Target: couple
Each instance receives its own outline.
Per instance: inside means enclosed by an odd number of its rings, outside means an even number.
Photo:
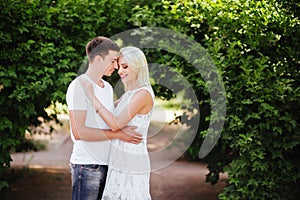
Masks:
[[[150,121],[150,117],[154,102],[154,94],[149,81],[149,76],[148,65],[144,53],[139,49],[135,47],[125,47],[120,50],[116,43],[105,37],[96,37],[87,44],[86,49],[89,65],[86,73],[73,80],[69,86],[66,96],[70,119],[71,137],[73,141],[73,149],[70,160],[70,166],[72,178],[72,199],[78,199],[82,200],[86,199],[97,200],[95,199],[112,200],[120,199],[123,200],[144,200],[151,199],[149,189],[150,167],[150,162],[147,150],[147,134]],[[113,90],[111,85],[102,79],[103,76],[111,76],[116,68],[120,76],[125,87],[125,92],[119,100],[113,103]]]

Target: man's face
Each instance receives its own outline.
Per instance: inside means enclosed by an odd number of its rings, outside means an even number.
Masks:
[[[105,67],[103,76],[111,76],[114,71],[114,70],[118,68],[117,63],[117,58],[118,52],[116,51],[112,51],[110,50],[108,54],[108,55],[105,56],[102,64],[104,65],[101,65]]]

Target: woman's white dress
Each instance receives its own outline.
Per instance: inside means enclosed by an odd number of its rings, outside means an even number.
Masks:
[[[150,161],[147,149],[147,135],[151,117],[151,112],[145,115],[138,114],[130,121],[128,125],[138,126],[137,127],[136,131],[143,135],[143,139],[141,143],[137,145],[136,144],[128,143],[118,140],[112,140],[109,165],[106,183],[102,199],[105,200],[150,200],[151,198],[149,190],[150,166]],[[132,97],[135,93],[141,89],[146,89],[154,96],[146,87],[145,87],[134,90],[128,91],[124,93],[118,105],[115,109],[114,114],[117,116],[126,108]]]

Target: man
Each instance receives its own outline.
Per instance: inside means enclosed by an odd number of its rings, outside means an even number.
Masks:
[[[89,101],[79,80],[79,76],[69,85],[66,97],[69,111],[71,135],[73,142],[73,149],[70,161],[72,177],[72,199],[78,199],[82,200],[87,199],[101,199],[106,179],[107,169],[110,147],[110,142],[107,140],[118,139],[137,144],[141,141],[141,135],[135,132],[133,127],[127,127],[126,130],[113,132],[99,116],[94,109],[92,102]],[[96,37],[87,44],[86,49],[86,53],[88,57],[89,65],[86,73],[80,76],[91,81],[93,85],[95,95],[103,104],[108,110],[113,111],[113,90],[111,85],[102,79],[103,76],[110,76],[117,67],[117,56],[119,49],[118,45],[111,40],[105,37]]]

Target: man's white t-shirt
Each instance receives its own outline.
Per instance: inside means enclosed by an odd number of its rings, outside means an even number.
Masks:
[[[73,149],[70,160],[71,164],[93,164],[108,165],[109,154],[110,150],[110,141],[106,140],[107,141],[92,142],[88,141],[76,140],[75,139],[72,133],[72,127],[70,127],[72,142],[73,140]],[[96,112],[94,107],[87,97],[81,84],[77,77],[70,84],[67,91],[66,98],[68,110],[86,110],[87,112],[85,124],[88,127],[100,129],[111,129]],[[102,80],[105,86],[106,87],[102,88],[96,84],[85,74],[80,76],[84,76],[87,77],[93,85],[94,89],[94,94],[100,101],[109,111],[113,113],[114,106],[113,99],[113,89],[111,85],[106,81]]]

